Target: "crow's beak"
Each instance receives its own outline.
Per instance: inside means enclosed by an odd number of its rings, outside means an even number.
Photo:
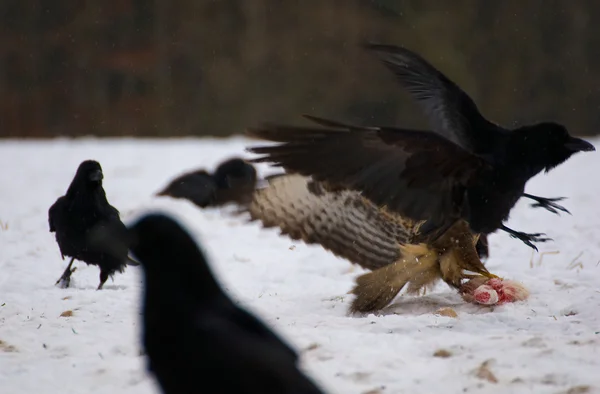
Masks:
[[[590,143],[582,139],[571,137],[567,142],[565,145],[566,148],[574,152],[585,151],[595,151],[595,147]]]
[[[90,181],[95,181],[93,182],[100,181],[103,179],[103,174],[101,170],[97,170],[91,173],[90,173],[89,177]]]

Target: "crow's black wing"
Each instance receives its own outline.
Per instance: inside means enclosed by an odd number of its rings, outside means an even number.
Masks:
[[[266,125],[262,127],[248,130],[248,135],[282,143],[277,145],[253,147],[248,150],[261,155],[252,162],[270,162],[289,171],[312,177],[333,187],[342,187],[360,191],[367,198],[377,205],[416,221],[427,220],[434,226],[450,223],[461,217],[465,189],[480,173],[488,168],[488,163],[435,133],[387,128],[312,128],[276,125]]]
[[[492,137],[485,132],[478,130],[493,130],[495,126],[482,116],[473,100],[457,85],[419,55],[405,48],[397,46],[376,44],[364,44],[365,48],[374,53],[397,78],[403,86],[421,106],[427,115],[434,131],[442,135],[470,152],[477,153],[487,153],[491,148]]]
[[[66,196],[62,196],[57,199],[55,203],[50,207],[48,212],[49,232],[56,232],[56,224],[59,219],[59,216],[65,204]]]

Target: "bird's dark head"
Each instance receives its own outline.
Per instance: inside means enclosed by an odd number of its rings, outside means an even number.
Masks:
[[[215,279],[203,252],[189,233],[175,220],[163,214],[157,213],[152,213],[141,218],[129,228],[130,247],[133,254],[143,266],[148,284],[152,281],[156,283],[176,282],[171,286],[179,286],[186,295],[199,298],[221,294],[221,290]]]
[[[155,194],[158,196],[169,196],[175,198],[188,198],[198,192],[198,190],[212,190],[214,187],[214,181],[209,173],[204,170],[200,170],[183,174],[172,181],[163,189]]]
[[[574,154],[578,152],[591,151],[595,151],[595,147],[590,143],[582,139],[571,136],[568,131],[563,125],[552,122],[546,122],[528,126],[525,126],[515,130],[512,139],[512,144],[509,154],[513,152],[520,152],[523,156],[523,160],[531,166],[535,173],[545,170],[546,172],[564,162]]]
[[[164,268],[181,264],[181,261],[173,261],[178,250],[187,252],[192,251],[199,252],[195,243],[187,232],[174,219],[162,214],[148,214],[140,219],[131,226],[129,230],[131,241],[131,250],[138,258],[144,267],[152,269],[158,267]]]
[[[232,158],[220,164],[215,171],[213,177],[218,187],[222,189],[242,187],[254,188],[256,182],[257,176],[255,168],[253,166],[242,159],[238,158]]]
[[[91,193],[104,195],[104,191],[102,188],[103,175],[101,166],[97,161],[91,160],[86,160],[80,164],[74,177],[66,193],[69,198],[82,198],[87,199],[87,196]]]
[[[103,179],[103,174],[102,169],[100,165],[97,161],[91,160],[87,160],[82,162],[79,166],[75,177],[79,180],[86,183],[93,184],[101,184]]]

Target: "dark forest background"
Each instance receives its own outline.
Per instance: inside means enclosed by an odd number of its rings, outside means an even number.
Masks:
[[[350,122],[426,126],[421,113],[381,64],[356,46],[364,40],[404,45],[422,54],[474,97],[484,115],[507,126],[549,118],[566,124],[575,135],[596,134],[600,129],[600,0],[454,0],[450,1],[428,0],[0,0],[0,137],[109,136],[138,136],[231,135],[262,121],[302,122],[301,113],[311,113]]]

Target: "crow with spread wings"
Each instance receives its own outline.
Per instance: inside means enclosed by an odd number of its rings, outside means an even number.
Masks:
[[[459,287],[468,270],[487,277],[492,277],[477,257],[474,246],[479,234],[488,234],[500,229],[534,247],[533,243],[548,240],[541,234],[527,234],[510,229],[503,224],[518,199],[523,196],[535,199],[540,205],[555,208],[554,201],[524,194],[525,183],[539,172],[551,170],[577,152],[596,150],[590,143],[570,135],[564,126],[550,121],[507,130],[485,119],[469,96],[419,55],[402,47],[367,43],[366,49],[376,54],[392,71],[430,118],[433,131],[345,125],[321,119],[312,119],[328,127],[305,127],[270,124],[248,130],[248,135],[279,143],[273,145],[253,147],[250,151],[262,156],[251,160],[256,163],[267,162],[284,168],[289,174],[273,178],[267,188],[258,191],[249,209],[251,216],[269,226],[277,226],[292,237],[319,244],[339,255],[368,268],[378,270],[358,279],[354,293],[358,296],[351,309],[358,311],[375,310],[387,303],[410,281],[409,289],[417,290],[440,277],[453,287]],[[423,262],[423,256],[435,256],[429,270]],[[453,258],[443,258],[449,252]]]

